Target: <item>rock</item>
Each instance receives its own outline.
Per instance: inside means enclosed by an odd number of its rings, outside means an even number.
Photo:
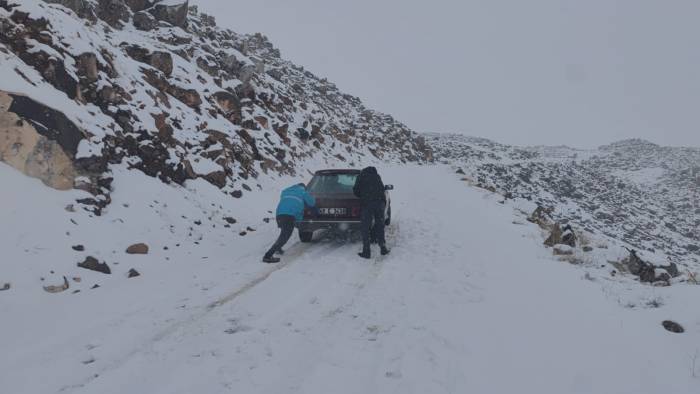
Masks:
[[[130,9],[135,13],[145,10],[152,7],[157,0],[125,0],[125,2]]]
[[[129,270],[127,276],[129,277],[127,278],[132,278],[137,277],[141,275],[139,272],[132,268],[132,269]]]
[[[220,189],[226,186],[227,182],[227,176],[225,172],[223,171],[215,171],[204,176],[205,181],[206,180]]]
[[[157,4],[148,11],[158,20],[166,22],[174,26],[180,27],[184,29],[187,28],[188,2],[187,0],[179,4],[172,4],[170,1],[165,4]]]
[[[77,66],[78,75],[83,76],[88,83],[93,83],[97,81],[99,77],[97,63],[97,57],[95,53],[89,52],[81,54],[78,58]]]
[[[563,244],[568,245],[572,247],[576,247],[576,237],[570,225],[566,225],[563,230],[561,238]]]
[[[229,224],[233,224],[237,223],[237,220],[235,218],[229,217],[224,217],[223,220],[227,222]]]
[[[75,251],[81,252],[85,250],[85,247],[82,245],[75,245],[71,248]]]
[[[28,176],[40,179],[45,185],[60,190],[68,190],[72,188],[78,173],[72,159],[77,152],[78,145],[84,137],[82,131],[78,128],[61,113],[45,106],[27,97],[0,92],[0,161],[8,164]]]
[[[173,69],[173,62],[172,55],[167,52],[156,51],[149,55],[149,61],[150,65],[164,73],[167,76],[171,76]]]
[[[63,279],[64,283],[61,285],[57,285],[45,286],[43,287],[46,292],[53,293],[59,293],[69,289],[69,283],[66,277],[64,275]]]
[[[128,247],[126,251],[126,253],[131,254],[148,254],[149,250],[149,246],[143,243],[137,243],[139,244],[134,244]]]
[[[533,212],[527,219],[527,220],[531,222],[539,225],[539,226],[544,228],[551,220],[550,216],[551,210],[548,210],[543,207],[538,205],[538,206]]]
[[[558,223],[556,223],[552,228],[549,237],[544,241],[544,245],[552,247],[557,244],[561,244],[562,231]]]
[[[675,322],[670,320],[667,320],[662,322],[663,327],[668,331],[675,333],[682,333],[684,332],[684,328],[679,324]]]
[[[594,250],[594,248],[590,246],[584,246],[583,249],[584,252],[590,252]]]
[[[0,287],[0,291],[6,291],[10,289],[11,288],[11,284],[9,283],[4,283],[2,287]]]
[[[136,29],[143,31],[150,31],[155,29],[158,25],[158,23],[154,16],[147,12],[142,11],[140,12],[136,12],[133,17],[132,21]]]
[[[463,169],[462,168],[458,168],[456,171],[456,174],[463,175],[465,175],[465,173]]]
[[[674,278],[680,276],[680,272],[678,268],[676,263],[671,262],[668,266],[662,266],[658,267],[661,268],[665,270],[670,276]]]
[[[95,258],[91,256],[88,256],[83,263],[78,263],[78,267],[87,269],[106,274],[111,274],[111,270],[106,263],[101,263]]]
[[[123,0],[98,0],[97,12],[97,16],[114,28],[121,28],[125,22],[129,22],[130,10]]]
[[[629,256],[621,262],[625,266],[628,272],[632,273],[631,274],[639,276],[644,266],[649,265],[641,260],[638,256],[635,250],[629,250]]]
[[[663,282],[669,282],[671,278],[671,276],[665,269],[661,268],[656,268],[654,271],[654,282],[662,281]]]

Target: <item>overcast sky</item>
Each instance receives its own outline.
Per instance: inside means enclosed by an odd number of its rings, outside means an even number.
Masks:
[[[660,144],[700,146],[700,0],[435,0],[427,1],[393,0],[251,0],[243,1],[191,0],[204,11],[216,15],[218,24],[242,33],[262,32],[281,50],[283,56],[336,83],[341,90],[360,97],[367,106],[391,114],[417,131],[458,132],[515,144],[565,144],[581,147],[591,147],[626,138],[641,137]]]

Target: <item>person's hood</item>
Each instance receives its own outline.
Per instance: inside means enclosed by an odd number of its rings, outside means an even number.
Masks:
[[[295,184],[285,189],[285,191],[300,190],[305,190],[306,188],[304,184]]]
[[[363,169],[362,172],[364,172],[367,174],[377,174],[377,170],[375,167],[371,166],[370,166]]]

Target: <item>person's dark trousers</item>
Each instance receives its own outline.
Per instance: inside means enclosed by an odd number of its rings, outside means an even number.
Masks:
[[[370,248],[370,243],[372,236],[376,237],[377,243],[381,246],[385,246],[385,233],[384,229],[385,225],[384,213],[385,207],[385,202],[380,200],[366,202],[362,205],[361,228],[363,240],[363,252],[369,252]]]
[[[280,215],[276,217],[277,225],[282,230],[277,240],[264,256],[267,258],[269,258],[273,256],[275,252],[279,251],[288,241],[293,233],[295,225],[295,217],[290,215]]]

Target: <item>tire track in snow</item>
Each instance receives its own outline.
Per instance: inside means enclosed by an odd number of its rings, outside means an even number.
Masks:
[[[298,242],[288,249],[285,260],[266,270],[234,291],[204,306],[196,307],[197,311],[169,325],[155,334],[148,340],[135,347],[127,354],[114,360],[80,383],[65,385],[57,391],[61,393],[76,389],[81,389],[100,377],[104,373],[113,371],[126,364],[131,359],[139,354],[150,352],[155,345],[169,337],[179,330],[196,323],[216,309],[233,301],[256,287],[265,281],[274,273],[291,266],[313,246],[325,246],[322,248],[314,251],[314,254],[339,249],[344,246],[323,241],[327,238],[324,233],[323,238],[316,242],[308,244]],[[242,260],[248,260],[254,254],[250,253],[243,256]]]

